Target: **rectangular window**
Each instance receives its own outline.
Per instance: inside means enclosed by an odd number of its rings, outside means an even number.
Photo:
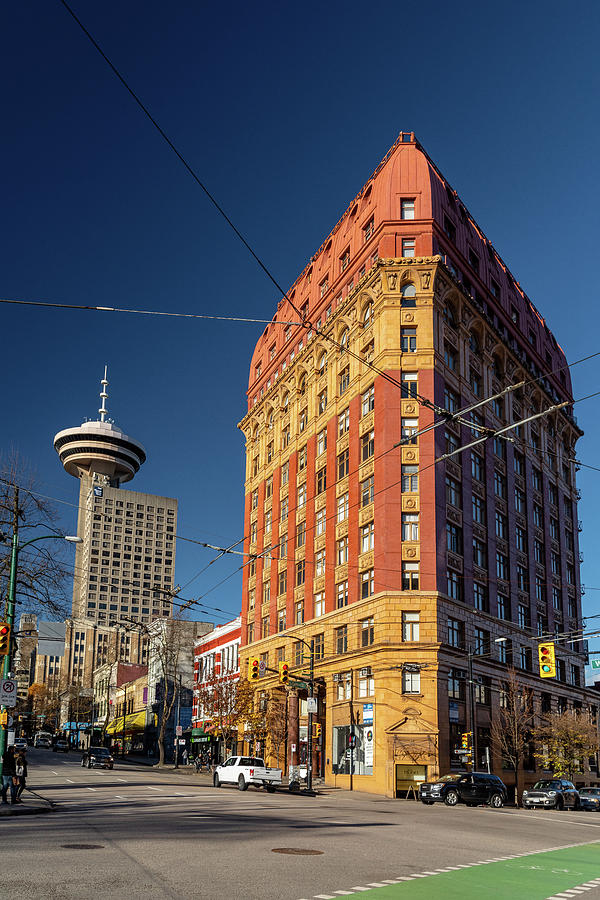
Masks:
[[[318,592],[314,597],[314,616],[319,617],[323,615],[325,611],[325,592]]]
[[[500,551],[496,551],[496,573],[498,578],[503,580],[508,581],[510,577],[509,568],[508,557]]]
[[[421,690],[420,685],[420,671],[413,671],[403,667],[402,676],[402,690],[403,694],[420,694]]]
[[[337,522],[340,523],[348,518],[349,508],[349,493],[347,492],[337,497]]]
[[[374,233],[375,228],[374,227],[374,217],[371,217],[367,223],[363,228],[363,233],[364,241],[367,242]]]
[[[409,642],[419,642],[420,612],[402,612],[402,640]]]
[[[497,615],[499,619],[506,620],[511,620],[511,609],[510,598],[500,593],[497,596]]]
[[[326,509],[324,508],[316,511],[316,536],[319,536],[325,534],[326,528]]]
[[[458,368],[458,355],[455,349],[447,342],[444,342],[444,359],[445,363],[449,370],[456,372]]]
[[[411,353],[416,352],[417,348],[417,332],[415,327],[401,327],[401,348],[402,352]]]
[[[296,532],[296,548],[302,547],[305,545],[306,537],[306,521],[301,521],[297,523]]]
[[[405,199],[401,199],[401,219],[405,220],[409,219],[411,220],[415,218],[415,198],[407,198]]]
[[[346,449],[340,453],[337,458],[337,468],[338,480],[340,480],[347,476],[349,472],[349,449]]]
[[[297,508],[299,509],[305,506],[307,497],[307,491],[306,484],[305,483],[298,485],[297,498]]]
[[[542,507],[538,504],[534,502],[533,509],[533,513],[534,525],[539,528],[543,528],[544,526],[543,522],[544,516]]]
[[[269,616],[267,615],[262,617],[261,628],[261,638],[265,638],[269,636]]]
[[[476,495],[472,495],[472,513],[473,521],[477,523],[485,526],[487,521],[486,512],[486,504],[484,500]]]
[[[374,642],[374,618],[370,617],[361,621],[361,647],[366,647],[371,646]]]
[[[402,562],[402,589],[408,591],[419,590],[419,563]]]
[[[414,493],[418,492],[418,466],[414,465],[401,465],[401,488],[402,492]]]
[[[305,560],[301,560],[296,563],[296,586],[302,586],[305,582]]]
[[[317,455],[321,454],[326,451],[327,445],[327,433],[326,429],[322,429],[317,436]]]
[[[360,574],[361,594],[361,599],[364,599],[370,596],[374,593],[374,569],[370,569]]]
[[[360,670],[358,685],[358,694],[359,698],[366,698],[374,695],[374,678],[370,667],[366,667]]]
[[[462,649],[464,648],[464,625],[461,621],[454,618],[448,618],[447,622],[448,632],[448,642],[452,647]]]
[[[338,437],[341,437],[349,431],[349,408],[341,413],[338,417]]]
[[[526,513],[526,500],[525,493],[520,488],[516,487],[515,490],[515,511],[523,515],[527,514]]]
[[[483,458],[476,452],[472,450],[471,453],[471,471],[472,479],[483,483],[485,479],[485,468]]]
[[[401,376],[401,397],[404,399],[417,398],[418,394],[418,373],[414,372],[403,372]]]
[[[497,471],[494,471],[494,491],[497,496],[502,499],[506,499],[507,493],[507,488],[506,477],[501,473]]]
[[[296,625],[304,623],[304,601],[300,600],[302,601],[297,601],[294,605],[294,622]]]
[[[414,257],[415,253],[415,240],[411,238],[402,239],[402,257]]]
[[[484,542],[479,539],[475,538],[473,540],[473,563],[481,568],[487,568],[487,548]]]
[[[348,648],[348,638],[347,625],[345,625],[335,629],[336,645],[336,653],[339,655],[347,652]]]
[[[306,445],[298,449],[298,471],[302,471],[306,469],[307,463],[307,449]]]
[[[361,461],[364,462],[374,455],[374,431],[373,429],[361,436]]]
[[[337,565],[342,565],[348,563],[348,540],[347,536],[340,539],[336,542],[336,551]]]
[[[474,655],[484,655],[490,652],[490,632],[480,628],[474,628]]]
[[[516,564],[516,571],[517,583],[518,589],[524,592],[528,592],[529,586],[528,573],[526,567],[520,564]]]
[[[462,576],[454,570],[448,569],[447,572],[447,592],[449,597],[454,600],[461,602],[464,600],[463,581]]]
[[[273,493],[273,478],[271,475],[265,482],[265,499],[271,498]]]
[[[372,475],[368,477],[368,478],[361,482],[361,506],[363,507],[370,504],[374,501],[374,476]]]
[[[361,546],[361,553],[364,553],[374,549],[374,522],[370,522],[362,526],[360,530]]]
[[[350,263],[350,250],[348,247],[340,257],[340,270],[341,272],[345,271],[348,267]]]
[[[462,528],[461,528],[453,523],[447,522],[446,525],[447,550],[462,555],[463,551]]]
[[[339,374],[339,396],[343,395],[349,386],[350,382],[350,370],[349,366],[344,367]]]
[[[419,514],[403,513],[402,516],[402,541],[419,541]]]
[[[474,608],[480,611],[487,612],[489,611],[489,602],[487,586],[481,584],[477,582],[474,582],[473,587],[473,602]]]
[[[362,416],[366,415],[374,409],[374,397],[375,389],[373,384],[362,394],[361,403],[361,412]]]
[[[283,609],[278,611],[278,632],[282,632],[286,630],[286,611],[287,610]]]
[[[282,486],[287,485],[289,478],[289,462],[285,462],[281,468],[281,482]]]
[[[287,589],[287,569],[284,569],[279,572],[278,581],[278,591],[279,595],[286,593]]]
[[[460,482],[448,475],[447,474],[445,479],[446,497],[446,502],[458,508],[462,508],[461,486]]]
[[[447,386],[444,388],[444,406],[445,410],[451,413],[459,412],[459,397],[456,392]]]
[[[315,574],[317,577],[321,576],[325,574],[326,562],[326,549],[321,549],[315,553]]]
[[[320,415],[325,411],[327,404],[327,390],[325,389],[320,392],[317,399],[318,399],[317,408],[318,406],[318,415]]]
[[[418,419],[414,418],[407,418],[403,417],[401,420],[401,436],[403,444],[416,444],[418,440],[417,433],[419,429]]]
[[[326,490],[326,481],[327,483],[326,474],[326,465],[324,467],[318,470],[316,474],[316,495],[320,494]]]
[[[314,641],[313,645],[314,653],[314,659],[318,661],[323,659],[324,657],[325,642],[324,641],[324,633],[321,633],[314,636]]]
[[[336,605],[338,609],[342,608],[348,605],[348,581],[337,583],[336,588]]]

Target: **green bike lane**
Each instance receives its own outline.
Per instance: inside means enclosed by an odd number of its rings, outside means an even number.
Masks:
[[[433,897],[442,897],[446,900],[464,900],[468,898],[493,896],[495,900],[545,900],[557,897],[561,900],[590,892],[589,896],[600,897],[600,841],[544,851],[532,852],[499,861],[474,863],[453,871],[415,873],[398,879],[398,883],[377,887],[356,887],[345,892],[335,891],[335,898],[358,896],[367,900],[394,900],[404,898],[429,900]],[[331,892],[326,892],[315,897],[331,897]]]

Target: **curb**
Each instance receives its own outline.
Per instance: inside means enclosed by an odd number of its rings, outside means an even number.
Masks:
[[[55,810],[55,804],[51,801],[44,798],[32,790],[26,788],[26,792],[36,798],[37,801],[45,805],[33,805],[9,804],[0,806],[0,817],[44,814],[49,813]]]

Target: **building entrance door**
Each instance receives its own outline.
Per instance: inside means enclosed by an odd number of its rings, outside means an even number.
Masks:
[[[418,800],[418,791],[419,785],[426,780],[427,768],[425,765],[402,764],[395,764],[395,798],[405,798],[408,796],[414,796]]]

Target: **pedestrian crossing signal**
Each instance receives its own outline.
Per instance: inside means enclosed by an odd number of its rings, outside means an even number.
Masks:
[[[2,622],[0,625],[0,656],[5,656],[9,654],[10,648],[11,627],[7,622]]]
[[[289,665],[284,661],[279,661],[279,682],[283,684],[287,684],[289,680]]]
[[[543,678],[547,678],[556,677],[556,669],[555,648],[554,643],[544,643],[538,645],[539,661],[539,675]]]

